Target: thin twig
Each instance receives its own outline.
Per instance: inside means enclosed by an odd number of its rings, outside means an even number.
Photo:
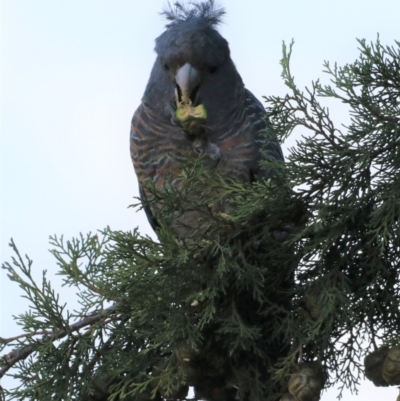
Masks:
[[[89,326],[99,321],[105,317],[108,316],[116,311],[119,304],[116,303],[101,311],[88,316],[81,320],[69,326],[68,329],[61,330],[47,334],[40,340],[38,341],[38,345],[40,345],[63,338],[72,332],[77,331],[84,327]],[[0,371],[0,379],[4,376],[6,372],[18,362],[27,358],[37,348],[33,344],[25,347],[15,349],[1,358],[6,364]]]

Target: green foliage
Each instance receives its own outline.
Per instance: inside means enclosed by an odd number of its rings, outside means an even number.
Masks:
[[[309,343],[313,353],[329,368],[344,385],[354,388],[358,380],[359,359],[371,343],[399,343],[400,323],[399,287],[400,237],[399,221],[400,213],[400,125],[400,43],[396,42],[397,47],[383,47],[378,40],[370,46],[360,39],[360,59],[341,68],[324,63],[325,71],[330,75],[333,86],[324,86],[317,80],[304,94],[296,86],[289,67],[291,51],[284,46],[283,77],[292,93],[283,98],[267,97],[273,127],[281,138],[286,138],[297,127],[307,128],[288,157],[287,168],[289,179],[296,189],[296,197],[306,203],[309,214],[308,224],[297,236],[303,256],[297,269],[298,294],[301,299],[312,293],[321,308],[320,318],[306,328],[297,340],[300,344]],[[344,132],[334,126],[328,111],[318,102],[317,97],[328,97],[348,105],[351,122]]]
[[[185,380],[185,374],[177,363],[177,352],[185,347],[214,358],[229,359],[233,375],[238,375],[238,381],[257,382],[256,391],[265,387],[266,383],[258,383],[258,367],[250,364],[255,358],[268,369],[271,342],[275,343],[270,326],[277,319],[275,311],[284,298],[280,295],[273,299],[281,282],[287,279],[289,269],[282,269],[282,249],[288,248],[271,236],[266,217],[259,221],[250,222],[250,217],[265,215],[266,205],[274,202],[279,193],[269,183],[260,183],[254,186],[233,183],[229,185],[218,177],[212,182],[208,176],[209,188],[220,188],[217,196],[213,190],[199,199],[197,207],[201,208],[213,201],[221,201],[221,191],[228,195],[235,214],[222,216],[209,212],[209,225],[220,229],[208,230],[194,242],[194,238],[178,239],[166,229],[160,232],[161,244],[139,234],[137,230],[128,233],[105,230],[99,235],[88,235],[66,242],[61,238],[52,238],[53,252],[66,285],[85,288],[80,293],[83,314],[63,317],[61,308],[51,300],[57,298],[47,287],[35,288],[35,294],[29,297],[32,304],[44,301],[36,320],[27,318],[27,314],[18,318],[24,324],[24,331],[33,334],[23,338],[22,343],[32,346],[32,359],[19,361],[17,365],[18,376],[24,383],[23,389],[15,392],[15,396],[24,396],[29,399],[85,399],[85,394],[95,391],[93,385],[100,376],[102,381],[114,385],[111,400],[133,395],[148,388],[155,391],[165,382],[167,396]],[[181,211],[194,206],[185,203],[181,193],[167,190],[155,193],[166,201],[162,213],[173,208]],[[30,267],[19,257],[14,262],[22,271],[26,278],[19,276],[10,264],[5,264],[13,281],[17,281],[25,291],[31,292]],[[201,164],[189,165],[183,174],[187,196],[198,181],[205,179]],[[247,200],[252,202],[251,215],[245,215],[242,207],[235,208],[236,203],[242,204]],[[273,262],[261,252],[265,245],[278,256]],[[160,362],[171,369],[163,369],[158,378],[154,369]],[[265,291],[265,281],[274,287],[273,292]],[[41,315],[55,315],[52,319],[40,320]],[[262,336],[270,332],[271,340],[266,342]],[[80,318],[79,330],[71,323]],[[113,302],[113,306],[104,310],[106,302]]]
[[[164,205],[156,213],[161,225],[158,242],[140,235],[139,231],[121,232],[108,229],[68,241],[57,237],[51,237],[52,251],[65,284],[76,288],[82,309],[70,314],[60,302],[45,274],[40,286],[31,277],[31,261],[20,256],[15,244],[11,243],[16,255],[12,262],[3,265],[12,281],[18,283],[30,303],[30,312],[15,317],[24,334],[12,339],[0,339],[0,349],[6,351],[0,362],[0,375],[8,373],[20,380],[21,387],[7,392],[8,399],[57,400],[117,400],[183,399],[188,386],[210,379],[209,391],[214,389],[216,377],[237,389],[241,399],[276,401],[286,389],[290,373],[295,371],[298,361],[320,362],[329,374],[328,385],[337,382],[354,390],[360,378],[360,360],[372,346],[400,344],[400,292],[399,288],[400,242],[399,216],[400,212],[400,44],[395,48],[359,41],[361,54],[357,61],[342,68],[325,63],[325,70],[331,77],[333,86],[324,86],[317,81],[303,93],[295,85],[289,66],[292,46],[285,48],[282,63],[284,80],[291,93],[283,98],[266,97],[272,128],[281,140],[300,129],[303,136],[291,150],[286,165],[265,160],[262,166],[279,171],[272,180],[250,184],[227,181],[203,168],[204,158],[189,160],[181,176],[182,190],[166,185],[164,189],[150,188],[154,200]],[[343,132],[334,126],[327,111],[317,100],[322,97],[334,98],[348,106],[352,122]],[[176,237],[167,227],[190,209],[202,214],[201,224],[185,238]],[[229,203],[229,213],[219,213],[213,205]]]

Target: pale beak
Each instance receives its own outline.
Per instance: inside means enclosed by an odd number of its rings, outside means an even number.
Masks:
[[[192,97],[194,92],[197,88],[200,83],[201,79],[199,72],[193,67],[188,63],[187,63],[180,67],[175,76],[175,79],[178,86],[176,96],[177,94],[177,103],[190,105],[194,99]]]

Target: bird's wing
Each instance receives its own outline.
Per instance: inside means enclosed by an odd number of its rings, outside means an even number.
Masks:
[[[252,167],[251,167],[256,177],[261,178],[268,178],[273,174],[271,171],[267,172],[261,169],[259,164],[262,159],[269,158],[278,161],[284,161],[282,150],[277,140],[272,131],[268,118],[268,116],[262,104],[249,90],[245,89],[244,113],[248,122],[251,124],[251,129],[254,133],[254,140],[259,151],[258,158],[255,159]]]
[[[170,121],[158,118],[157,114],[153,112],[142,103],[135,112],[132,121],[130,135],[130,153],[138,180],[140,196],[143,202],[143,207],[150,223],[154,230],[160,226],[156,219],[149,203],[152,199],[152,195],[150,191],[146,190],[146,183],[160,189],[163,188],[167,181],[174,186],[178,187],[180,184],[178,177],[181,171],[181,164],[184,160],[182,149],[185,148],[185,141],[181,127],[175,125]]]
[[[154,231],[159,227],[159,225],[153,213],[149,204],[149,200],[143,187],[143,183],[153,175],[157,169],[157,164],[159,164],[159,157],[156,157],[156,153],[161,151],[161,144],[157,147],[150,144],[157,144],[157,136],[158,130],[154,127],[142,103],[133,115],[130,134],[130,152],[132,161],[134,165],[136,174],[138,179],[139,194],[142,201],[143,208],[150,224]],[[152,180],[156,181],[158,177],[154,176]]]
[[[217,127],[216,131],[213,135],[220,149],[225,161],[218,169],[223,176],[239,181],[246,182],[267,179],[277,174],[273,169],[266,169],[261,168],[260,163],[262,160],[269,159],[273,161],[283,162],[284,160],[281,148],[271,129],[268,121],[268,117],[264,108],[251,92],[245,89],[239,104],[234,108],[238,111],[231,114],[222,125]]]
[[[139,182],[139,190],[140,198],[142,201],[143,208],[145,212],[147,218],[152,228],[155,232],[160,226],[157,220],[152,212],[150,207],[147,201],[146,193],[145,193],[141,184]]]

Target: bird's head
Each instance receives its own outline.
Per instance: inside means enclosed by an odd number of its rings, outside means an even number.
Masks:
[[[156,45],[155,49],[157,56],[145,94],[144,101],[155,109],[169,113],[168,108],[184,105],[197,106],[201,104],[206,107],[208,118],[212,119],[218,109],[221,115],[221,108],[229,104],[243,85],[240,77],[230,57],[229,43],[220,35],[216,28],[225,12],[222,8],[217,8],[213,0],[209,0],[203,3],[191,4],[187,7],[175,2],[175,8],[170,8],[163,13],[170,22],[163,33],[156,40]]]

